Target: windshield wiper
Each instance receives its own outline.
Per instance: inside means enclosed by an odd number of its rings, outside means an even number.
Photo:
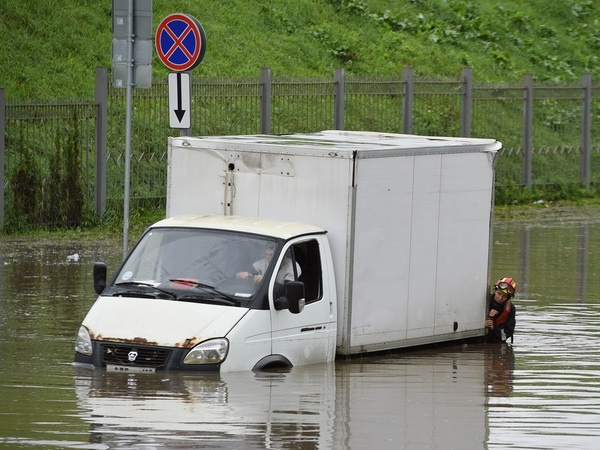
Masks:
[[[145,289],[151,289],[166,295],[169,298],[173,299],[177,299],[177,296],[173,293],[166,290],[160,288],[149,283],[136,281],[127,281],[123,282],[115,283],[114,286],[122,287],[127,286],[134,286],[141,287]],[[130,293],[141,294],[140,292],[134,291],[126,291],[126,293]]]
[[[226,296],[225,295],[217,297],[208,297],[206,294],[202,295],[198,294],[196,295],[190,294],[188,295],[183,295],[178,297],[177,301],[197,302],[214,304],[240,306],[240,303],[237,299]]]
[[[184,284],[194,288],[199,288],[206,291],[216,294],[222,299],[226,300],[230,303],[236,306],[240,306],[239,300],[223,292],[208,284],[193,280],[182,278],[174,278],[169,280],[170,282]],[[179,300],[190,300],[195,299],[195,297],[187,295],[179,296]]]

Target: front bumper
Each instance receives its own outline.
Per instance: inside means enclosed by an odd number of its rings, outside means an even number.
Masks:
[[[220,370],[221,364],[201,364],[189,365],[183,363],[184,358],[191,349],[164,347],[100,341],[92,341],[93,354],[89,356],[76,352],[74,358],[74,363],[81,365],[86,365],[98,368],[107,368],[112,371],[129,372],[149,372],[174,370],[204,372],[216,372]]]

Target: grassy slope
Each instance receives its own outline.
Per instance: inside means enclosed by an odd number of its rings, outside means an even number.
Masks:
[[[260,67],[271,67],[275,77],[290,76],[330,77],[335,67],[344,67],[349,74],[384,76],[399,76],[404,66],[413,66],[419,76],[458,76],[462,67],[473,66],[476,81],[519,81],[524,73],[533,73],[541,80],[576,80],[584,73],[600,74],[597,52],[600,47],[600,2],[589,0],[550,1],[546,0],[475,0],[409,0],[392,2],[388,0],[223,0],[215,1],[181,0],[153,0],[154,28],[168,13],[179,12],[191,14],[203,24],[207,35],[207,54],[193,75],[211,77],[257,77]],[[89,97],[93,95],[94,67],[111,65],[111,0],[1,0],[0,8],[0,86],[6,88],[6,97]],[[167,71],[155,56],[153,67],[155,77],[165,77]]]

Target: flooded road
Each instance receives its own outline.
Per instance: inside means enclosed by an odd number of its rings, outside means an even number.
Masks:
[[[91,270],[93,261],[106,261],[112,274],[123,255],[120,236],[109,242],[75,241],[63,239],[3,239],[0,243],[0,448],[146,448],[309,449],[371,449],[590,448],[598,446],[600,431],[600,260],[600,207],[549,215],[542,214],[518,220],[497,220],[494,230],[492,277],[514,276],[520,285],[517,297],[517,329],[513,345],[462,344],[339,361],[334,364],[294,368],[290,372],[207,374],[158,373],[150,375],[118,374],[72,368],[74,339],[81,321],[96,297],[92,289]]]

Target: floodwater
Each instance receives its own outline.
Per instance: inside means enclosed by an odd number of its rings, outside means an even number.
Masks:
[[[94,299],[91,276],[92,262],[103,259],[114,271],[122,255],[121,240],[98,242],[58,239],[5,239],[0,242],[0,448],[51,448],[104,449],[108,448],[345,449],[383,449],[594,448],[600,440],[600,264],[600,207],[536,214],[525,219],[497,220],[494,228],[492,278],[511,275],[518,280],[517,331],[513,345],[458,344],[341,361],[334,364],[295,368],[287,372],[215,374],[124,374],[76,369],[71,365],[75,336],[80,323]],[[80,256],[77,261],[66,258],[76,253]]]

